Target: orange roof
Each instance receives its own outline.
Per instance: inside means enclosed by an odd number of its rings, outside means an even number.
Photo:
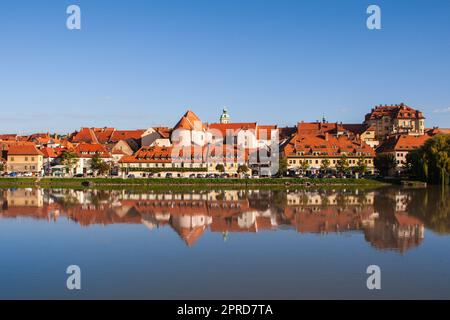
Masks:
[[[85,142],[86,143],[97,143],[99,142],[95,134],[94,133],[93,129],[89,128],[81,128],[80,132],[76,132],[72,138],[72,142],[77,143]]]
[[[351,139],[345,135],[337,136],[326,133],[325,134],[313,135],[304,135],[296,134],[284,148],[285,155],[297,155],[299,152],[309,156],[317,154],[321,156],[334,157],[341,156],[343,153],[356,155],[360,153],[365,156],[374,157],[375,153],[374,149],[372,148],[363,141]]]
[[[255,122],[253,123],[225,123],[227,124],[217,123],[211,124],[209,125],[209,129],[217,130],[221,132],[223,136],[230,135],[230,134],[235,135],[237,135],[239,131],[244,130],[252,130],[256,133],[257,123]]]
[[[178,129],[193,130],[199,130],[203,129],[203,125],[199,117],[193,112],[189,110],[184,115],[174,127],[174,130]]]
[[[42,148],[41,151],[43,154],[45,158],[56,158],[62,153],[62,149],[60,149],[45,147],[47,148]]]
[[[409,135],[403,135],[391,137],[386,140],[376,151],[382,153],[384,152],[405,151],[411,151],[420,147],[428,140],[432,137],[427,134],[419,136]]]
[[[123,157],[120,161],[120,163],[170,163],[171,161],[173,147],[164,147],[154,146],[150,147],[146,146],[138,150],[134,155],[130,156]]]
[[[17,134],[1,134],[0,136],[0,140],[16,141],[17,139]]]
[[[38,150],[34,144],[25,144],[21,145],[11,145],[8,150],[8,155],[43,155],[43,153]]]
[[[408,106],[402,103],[398,105],[389,105],[381,106],[383,105],[378,106],[371,110],[371,113],[367,114],[365,118],[366,121],[372,120],[379,119],[386,116],[391,118],[402,119],[424,119],[423,113]]]
[[[125,140],[132,139],[138,140],[141,139],[142,135],[145,131],[146,130],[118,130],[113,132],[109,140],[111,142],[117,142],[121,140]]]

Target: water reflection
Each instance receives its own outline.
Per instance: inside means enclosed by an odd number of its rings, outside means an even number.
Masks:
[[[51,221],[56,221],[62,216],[83,226],[121,224],[143,224],[150,229],[171,227],[188,246],[193,246],[206,231],[221,233],[225,240],[237,232],[253,232],[293,230],[300,233],[313,233],[322,235],[355,232],[363,233],[366,240],[376,249],[404,252],[421,244],[425,236],[425,226],[441,233],[447,233],[450,229],[449,201],[447,195],[431,188],[419,190],[411,189],[390,188],[373,190],[294,190],[280,191],[258,190],[210,190],[190,192],[134,192],[126,190],[12,189],[0,189],[1,218],[15,218],[26,217]]]

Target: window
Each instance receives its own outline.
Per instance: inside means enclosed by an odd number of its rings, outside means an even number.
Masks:
[[[14,161],[14,157],[13,157],[10,158],[12,163]]]
[[[28,161],[28,157],[25,157],[25,161],[27,162]]]
[[[33,157],[31,157],[31,161],[35,161],[35,158]]]

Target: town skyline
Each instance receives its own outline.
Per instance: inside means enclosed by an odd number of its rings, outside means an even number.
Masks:
[[[374,105],[372,107],[366,108],[361,117],[353,121],[347,121],[345,117],[337,119],[329,119],[325,113],[318,114],[317,119],[305,119],[301,118],[296,120],[292,120],[286,121],[286,124],[281,124],[277,123],[260,121],[256,118],[244,119],[240,119],[235,116],[234,110],[226,106],[221,107],[216,110],[215,116],[204,117],[193,108],[188,107],[183,109],[180,113],[181,115],[187,111],[192,111],[198,115],[199,115],[203,122],[208,124],[219,123],[223,109],[227,109],[232,115],[233,122],[240,123],[269,123],[273,125],[277,125],[280,128],[296,126],[299,122],[321,122],[324,120],[331,123],[361,123],[364,118],[368,113],[369,110],[378,106],[386,106],[405,105],[410,106],[410,104],[402,102],[390,104],[386,103]],[[10,134],[25,135],[30,135],[38,133],[45,133],[63,135],[71,134],[72,133],[80,128],[116,128],[120,130],[135,130],[146,129],[152,127],[172,127],[178,122],[178,114],[173,116],[172,122],[167,123],[163,123],[156,120],[150,121],[150,125],[138,127],[139,126],[126,127],[103,123],[100,119],[93,122],[87,122],[93,125],[87,125],[81,120],[79,124],[72,128],[67,127],[67,130],[56,130],[50,127],[42,130],[21,129],[17,131],[10,131],[0,128],[0,135]],[[433,125],[432,117],[427,113],[426,118],[428,128],[445,128],[450,127],[450,125],[444,126]],[[414,107],[418,110],[423,110],[420,108]],[[210,110],[210,114],[214,111]],[[213,119],[210,121],[207,119]]]

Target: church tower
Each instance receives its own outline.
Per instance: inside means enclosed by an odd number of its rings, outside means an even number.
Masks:
[[[224,107],[223,112],[220,118],[220,123],[222,124],[226,124],[230,123],[230,119],[231,120],[226,107]]]

